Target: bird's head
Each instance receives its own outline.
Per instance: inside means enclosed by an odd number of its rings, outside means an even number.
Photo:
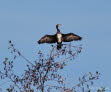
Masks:
[[[55,25],[58,26],[58,27],[62,25],[60,24]]]
[[[61,27],[61,24],[57,24],[56,27],[57,30],[60,31],[58,28],[60,25]]]

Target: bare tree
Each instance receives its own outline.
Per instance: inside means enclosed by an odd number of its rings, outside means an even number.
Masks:
[[[70,44],[64,44],[61,50],[57,50],[55,45],[50,47],[52,48],[50,52],[45,54],[40,51],[38,51],[38,58],[34,61],[33,62],[28,60],[20,51],[15,48],[14,44],[10,41],[9,42],[10,46],[9,47],[10,50],[13,55],[13,61],[11,61],[7,58],[3,61],[4,69],[3,71],[0,71],[0,76],[1,80],[8,78],[11,82],[10,86],[11,87],[7,88],[7,92],[55,92],[53,91],[62,92],[91,92],[90,86],[94,84],[93,81],[98,79],[100,74],[101,73],[97,72],[94,74],[93,75],[90,71],[86,76],[86,73],[83,77],[79,78],[78,84],[73,84],[75,85],[71,88],[67,88],[65,85],[65,83],[64,81],[68,78],[64,78],[58,71],[60,71],[65,68],[65,67],[67,64],[67,62],[73,61],[80,52],[81,54],[82,46],[83,45],[75,46],[74,46]],[[19,76],[15,73],[13,72],[14,62],[16,61],[17,57],[20,57],[26,61],[27,63],[26,68],[27,66],[27,68],[21,76]],[[104,92],[105,90],[105,88],[101,88],[103,89],[98,89],[97,92]]]

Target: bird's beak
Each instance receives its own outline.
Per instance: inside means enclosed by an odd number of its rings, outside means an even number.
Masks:
[[[55,25],[58,26],[58,27],[62,25],[60,24]]]
[[[58,25],[61,26],[61,24]]]

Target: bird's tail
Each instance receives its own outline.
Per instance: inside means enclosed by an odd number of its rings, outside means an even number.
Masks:
[[[57,43],[57,50],[61,49],[62,45],[60,42],[58,45]]]

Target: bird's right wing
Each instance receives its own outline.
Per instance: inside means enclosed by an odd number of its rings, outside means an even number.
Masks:
[[[45,36],[41,38],[38,42],[39,44],[46,43],[55,43],[56,41],[56,35],[45,35]]]

